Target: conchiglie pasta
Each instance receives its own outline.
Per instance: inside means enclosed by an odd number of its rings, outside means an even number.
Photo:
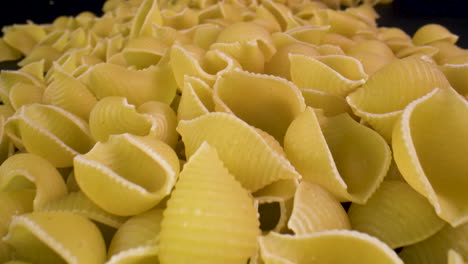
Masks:
[[[276,151],[263,137],[257,130],[232,114],[222,113],[209,113],[194,119],[185,121],[180,121],[177,130],[181,135],[185,146],[186,156],[191,157],[204,141],[208,142],[212,147],[216,149],[220,158],[228,169],[245,188],[253,192],[258,190],[280,179],[299,179],[300,175],[295,170],[286,158]]]
[[[451,85],[456,91],[462,95],[468,95],[468,52],[466,55],[454,56],[446,59],[441,67],[442,72],[444,73]]]
[[[169,263],[173,264],[182,263],[244,263],[254,254],[256,247],[256,239],[259,234],[258,221],[254,207],[253,201],[248,192],[235,179],[228,171],[218,157],[216,150],[207,143],[203,143],[191,157],[185,166],[167,204],[161,226],[159,259],[162,264]],[[197,243],[192,242],[197,239]]]
[[[74,170],[76,180],[81,189],[92,201],[105,210],[116,215],[125,216],[135,215],[151,208],[156,205],[166,196],[170,193],[177,179],[179,171],[179,161],[174,151],[165,143],[153,137],[148,136],[142,137],[129,134],[112,135],[106,143],[98,142],[88,154],[77,156],[74,161]],[[100,186],[108,186],[104,191]]]
[[[155,23],[161,26],[163,22],[160,10],[158,5],[158,1],[154,0],[144,0],[141,4],[132,20],[132,24],[130,32],[130,38],[134,38],[138,36],[151,36],[152,28],[152,24]]]
[[[432,42],[443,40],[453,44],[458,40],[458,36],[451,33],[444,27],[440,25],[436,24],[428,24],[419,28],[415,33],[413,37],[413,43],[418,46],[430,44]]]
[[[467,157],[464,153],[468,146],[468,123],[466,117],[468,113],[468,102],[452,89],[435,89],[430,93],[408,105],[393,130],[394,139],[392,143],[396,163],[403,177],[414,189],[427,198],[434,207],[436,212],[440,217],[454,226],[462,225],[468,221],[468,209],[466,201],[466,189],[468,185],[468,180],[466,176],[468,172]],[[429,128],[432,133],[426,133]]]
[[[183,92],[181,96],[177,111],[177,120],[189,120],[210,112],[214,111],[214,107],[213,92],[211,88],[202,80],[198,78],[186,75],[185,78]]]

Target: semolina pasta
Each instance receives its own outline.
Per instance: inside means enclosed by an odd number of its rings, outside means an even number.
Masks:
[[[458,37],[443,26],[429,23],[410,36],[401,29],[379,27],[374,5],[391,1],[381,0],[106,0],[100,16],[86,11],[74,16],[59,16],[49,24],[18,24],[4,27],[0,43],[0,61],[15,60],[19,68],[0,72],[0,263],[15,264],[69,263],[74,264],[210,263],[255,264],[283,263],[462,264],[468,260],[467,154],[468,150],[468,50],[457,46]]]

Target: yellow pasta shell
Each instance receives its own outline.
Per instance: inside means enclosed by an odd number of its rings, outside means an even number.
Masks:
[[[228,169],[245,188],[253,192],[258,190],[266,186],[271,183],[281,179],[299,179],[300,175],[295,170],[286,158],[272,148],[268,142],[257,131],[257,130],[235,116],[227,113],[209,113],[194,119],[185,121],[180,121],[177,130],[181,135],[185,144],[186,156],[190,158],[204,141],[205,141],[216,149],[220,158]]]
[[[8,121],[5,128],[8,136],[19,141],[23,144],[27,151],[38,155],[46,159],[56,167],[67,167],[71,166],[73,157],[81,153],[87,152],[94,144],[88,129],[87,123],[78,117],[58,107],[50,105],[34,104],[30,104],[21,107]]]
[[[180,120],[189,120],[210,112],[214,111],[213,91],[204,81],[198,78],[186,75],[185,79],[183,92],[181,97],[177,112],[177,118],[180,122]]]
[[[146,68],[152,65],[156,65],[169,47],[162,41],[156,38],[147,36],[145,37],[141,37],[130,39],[122,51],[124,57],[127,65],[133,65],[140,69]]]
[[[154,101],[150,101],[145,103],[138,107],[137,111],[142,114],[146,115],[147,119],[152,123],[149,133],[150,136],[153,136],[169,145],[170,147],[174,148],[177,142],[178,138],[178,134],[176,131],[177,122],[177,118],[176,114],[172,108],[168,104],[160,102]]]
[[[22,55],[21,54],[18,50],[9,45],[2,39],[0,39],[0,60],[1,62],[6,61],[12,61],[20,59]]]
[[[154,0],[143,0],[139,8],[132,21],[132,24],[130,32],[130,38],[134,38],[138,36],[151,36],[152,30],[152,24],[155,23],[161,26],[163,22],[160,10],[158,5],[158,1]]]
[[[330,116],[339,115],[337,114],[345,113],[352,114],[352,111],[346,101],[343,97],[328,93],[323,91],[311,89],[301,89],[301,92],[304,98],[306,105],[311,107],[315,109],[322,109],[325,115]]]
[[[180,11],[176,11],[168,9],[162,9],[161,14],[163,22],[162,24],[173,28],[177,30],[181,30],[190,28],[199,24],[199,16],[198,12],[190,8],[187,7]]]
[[[244,70],[251,72],[260,73],[264,73],[265,56],[259,46],[259,42],[255,41],[237,41],[239,42],[227,43],[215,43],[210,46],[210,50],[219,50],[235,59],[241,65]]]
[[[14,146],[12,140],[6,135],[5,130],[5,125],[6,121],[9,116],[13,115],[14,111],[11,107],[4,105],[0,105],[0,163],[4,163],[2,162],[9,157],[14,151]]]
[[[42,103],[42,99],[44,91],[44,88],[38,86],[20,82],[16,84],[12,87],[9,93],[9,98],[11,105],[14,109],[19,109],[21,106],[34,103]]]
[[[254,201],[258,212],[258,216],[260,224],[260,229],[265,232],[273,231],[278,232],[286,232],[288,228],[287,223],[288,219],[291,214],[293,201],[291,198],[287,199],[277,196],[262,196],[260,197],[256,197]]]
[[[463,95],[468,94],[468,54],[465,55],[455,56],[446,59],[444,63],[441,67],[442,72],[444,73],[451,85],[456,91]]]
[[[282,142],[286,130],[290,123],[305,107],[304,100],[300,91],[294,84],[283,79],[272,76],[255,74],[240,70],[235,70],[222,75],[216,82],[214,88],[214,93],[215,109],[219,111],[231,112],[249,124],[265,131],[273,136],[277,141]],[[270,121],[275,119],[275,123]],[[244,96],[248,94],[248,98]]]
[[[294,198],[294,203],[291,215],[288,222],[288,227],[293,231],[295,235],[303,235],[327,230],[342,229],[352,229],[346,212],[337,199],[329,192],[318,184],[302,181],[299,185]]]
[[[463,257],[458,253],[455,250],[449,249],[448,254],[448,264],[465,264]]]
[[[458,40],[458,36],[451,33],[448,29],[441,25],[437,24],[426,24],[418,29],[415,33],[413,37],[413,43],[418,46],[430,44],[432,42],[443,40],[453,44]]]
[[[445,222],[436,215],[433,208],[424,197],[419,194],[406,183],[402,181],[384,181],[370,199],[364,205],[352,204],[348,211],[353,229],[367,233],[380,239],[392,248],[396,248],[416,243],[428,238],[440,230],[444,226]]]
[[[403,264],[403,262],[391,248],[379,240],[366,234],[355,231],[343,230],[333,230],[304,235],[286,235],[273,232],[259,238],[260,249],[262,258],[265,264],[282,263],[302,263],[306,264],[319,263],[347,263],[355,261],[363,264],[367,263],[380,264]],[[339,252],[335,251],[339,248]]]
[[[324,187],[341,201],[352,201],[362,204],[366,202],[372,194],[376,190],[386,174],[391,162],[391,150],[382,137],[372,130],[356,122],[346,114],[342,114],[325,119],[321,125],[312,108],[308,107],[292,122],[285,136],[284,147],[288,158],[305,180],[322,185]],[[360,147],[355,146],[355,142],[360,142]]]
[[[394,128],[392,144],[396,163],[404,178],[414,189],[427,198],[434,207],[437,215],[455,227],[468,221],[468,205],[466,201],[466,189],[468,185],[468,180],[465,176],[468,171],[468,163],[467,156],[463,154],[468,147],[468,140],[466,136],[468,132],[468,123],[466,117],[468,113],[468,102],[452,89],[448,89],[435,89],[425,96],[408,105]],[[434,120],[438,121],[438,125],[434,127]],[[429,128],[432,133],[427,133]]]
[[[13,217],[9,228],[9,232],[3,239],[15,249],[16,258],[40,264],[43,263],[64,263],[77,264],[81,263],[98,264],[105,262],[105,244],[99,229],[90,221],[83,217],[72,213],[56,212],[36,212]]]
[[[468,259],[468,250],[466,246],[468,235],[468,224],[464,224],[454,228],[447,224],[442,230],[441,230],[433,236],[421,242],[404,248],[399,254],[404,261],[409,264],[421,263],[436,264],[444,264],[448,263],[447,256],[451,250],[456,251],[461,258]]]
[[[94,66],[89,74],[90,81],[89,88],[99,100],[107,96],[122,96],[127,98],[129,103],[139,106],[145,102],[150,101],[161,101],[170,104],[175,96],[177,86],[172,75],[172,71],[168,63],[159,63],[158,65],[152,66],[143,70],[133,70],[125,68],[121,66],[108,63],[103,63]]]
[[[404,59],[394,61],[388,64],[373,75],[369,79],[364,85],[349,95],[346,99],[355,114],[367,122],[388,141],[390,141],[393,127],[396,121],[405,107],[412,101],[426,94],[436,88],[446,88],[450,85],[442,72],[434,65],[415,57],[409,57]]]
[[[311,89],[323,91],[332,94],[340,96],[345,96],[364,83],[367,79],[367,75],[364,71],[360,62],[352,57],[339,55],[332,55],[317,57],[310,57],[298,54],[289,55],[291,66],[291,80],[299,87],[305,89]],[[312,71],[315,73],[313,74],[307,74]]]
[[[204,142],[191,157],[185,166],[167,204],[161,226],[159,259],[162,264],[169,263],[173,264],[180,263],[245,263],[250,256],[254,255],[256,247],[256,240],[259,233],[257,217],[252,199],[247,191],[235,179],[224,166],[223,162],[219,159],[215,149]],[[197,239],[197,243],[192,242]]]
[[[163,198],[169,194],[177,179],[179,168],[179,161],[174,151],[166,144],[153,137],[148,136],[142,137],[129,134],[112,135],[106,143],[98,142],[92,150],[84,155],[77,156],[74,161],[75,178],[82,191],[97,205],[110,213],[123,216],[135,215],[149,209],[159,203]],[[101,186],[107,186],[104,191]]]
[[[4,105],[12,105],[9,98],[12,87],[20,83],[24,84],[28,84],[40,87],[44,87],[42,83],[34,78],[34,76],[26,72],[20,71],[12,71],[2,70],[0,77],[0,97]]]

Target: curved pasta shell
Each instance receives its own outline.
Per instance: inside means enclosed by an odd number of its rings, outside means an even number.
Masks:
[[[0,164],[4,162],[4,160],[8,158],[14,151],[14,146],[12,140],[6,135],[5,130],[5,125],[7,118],[14,114],[14,110],[10,107],[5,105],[0,105]]]
[[[179,161],[174,151],[166,144],[152,137],[141,137],[129,134],[112,135],[106,143],[98,142],[92,150],[84,155],[77,156],[74,161],[75,178],[83,193],[99,206],[110,213],[122,216],[135,215],[151,208],[160,202],[163,198],[169,194],[177,179],[179,168]],[[107,186],[104,191],[100,186]]]
[[[6,43],[11,47],[13,47],[21,53],[26,55],[30,53],[38,42],[38,40],[33,37],[30,33],[25,30],[22,30],[20,25],[17,25],[15,29],[15,26],[14,26],[8,29],[11,29],[6,31],[5,32],[2,39]]]
[[[396,163],[404,178],[414,189],[427,198],[434,207],[437,215],[455,227],[468,221],[468,205],[466,201],[466,189],[468,185],[468,180],[466,176],[468,172],[468,157],[463,153],[468,147],[468,140],[466,136],[468,132],[468,122],[465,118],[468,114],[468,104],[466,100],[453,90],[454,89],[435,89],[430,93],[408,105],[396,125],[394,130],[392,143]],[[434,127],[434,119],[439,123]],[[432,133],[427,133],[429,128]]]
[[[33,210],[33,200],[36,193],[32,190],[14,190],[10,191],[0,191],[0,202],[2,205],[0,209],[0,236],[2,237],[6,235],[8,231],[8,227],[10,223],[13,216],[18,215],[29,212]],[[4,242],[0,240],[0,262],[4,263],[11,259],[13,254],[11,247]]]
[[[72,213],[56,212],[35,212],[14,217],[9,228],[9,232],[3,239],[13,247],[17,258],[39,264],[46,263],[64,263],[77,264],[81,263],[98,264],[105,262],[105,244],[99,229],[90,221],[83,217]]]
[[[90,131],[94,139],[97,141],[105,142],[112,135],[127,133],[142,136],[147,135],[151,127],[151,123],[148,117],[138,112],[135,108],[135,106],[128,103],[126,97],[110,96],[102,99],[97,103],[91,112],[89,120]]]
[[[124,57],[127,65],[135,66],[139,69],[147,68],[149,66],[157,64],[166,52],[168,47],[164,42],[156,38],[152,37],[144,36],[146,37],[141,37],[130,39],[122,51]]]
[[[266,1],[262,1],[262,5],[273,15],[278,23],[281,27],[281,31],[286,31],[293,28],[300,26],[300,25],[297,20],[287,6],[279,2],[268,0],[264,0]]]
[[[6,61],[14,61],[20,59],[22,55],[21,52],[9,45],[2,39],[4,38],[0,39],[0,60],[1,62]]]
[[[19,62],[18,63],[19,66],[24,66],[31,63],[37,62],[43,60],[45,61],[45,69],[48,70],[52,65],[53,61],[57,60],[61,57],[62,53],[55,48],[51,46],[45,45],[39,45],[34,48],[28,55]]]
[[[413,36],[413,43],[418,46],[430,44],[432,42],[443,40],[453,44],[458,40],[458,36],[451,33],[448,29],[441,25],[437,24],[426,24],[418,29]]]
[[[365,205],[352,204],[348,211],[349,216],[353,229],[363,232],[376,237],[383,241],[391,248],[396,248],[416,243],[428,238],[443,228],[445,222],[436,215],[433,208],[424,197],[419,194],[406,183],[402,181],[384,181],[368,201]]]
[[[287,199],[277,196],[263,196],[255,198],[254,202],[258,212],[258,216],[260,225],[260,229],[265,232],[273,231],[278,232],[287,231],[287,220],[291,214],[293,201],[291,198]]]
[[[83,216],[87,218],[114,228],[118,228],[127,220],[123,217],[113,215],[107,212],[100,208],[95,204],[80,191],[74,191],[76,192],[71,192],[66,196],[62,197],[58,199],[52,200],[39,209],[39,211],[48,212],[68,212],[76,214]]]
[[[294,198],[294,203],[291,215],[288,222],[288,227],[293,231],[295,235],[304,235],[327,230],[342,229],[351,229],[351,225],[345,210],[336,198],[329,192],[318,184],[302,181],[299,185]]]
[[[444,64],[441,67],[442,72],[444,73],[453,88],[459,93],[463,95],[468,94],[468,54],[466,55],[456,56],[446,59]]]
[[[266,236],[262,236],[259,240],[260,250],[262,258],[265,264],[276,263],[302,263],[306,264],[313,263],[347,263],[352,260],[364,264],[368,263],[391,264],[403,264],[403,262],[391,248],[379,240],[366,234],[355,231],[343,230],[333,230],[304,235],[284,235],[272,232]]]
[[[374,30],[374,27],[371,26],[352,15],[344,11],[336,10],[326,9],[326,13],[328,18],[328,22],[330,26],[329,32],[339,34],[348,37],[354,36],[357,32],[365,30]]]
[[[132,25],[130,31],[129,37],[134,38],[140,36],[151,36],[152,32],[152,24],[155,23],[162,26],[163,21],[161,13],[158,5],[158,1],[154,0],[144,0],[141,4],[132,20]]]
[[[412,57],[391,62],[373,75],[369,79],[364,85],[349,95],[346,99],[355,114],[367,122],[388,141],[390,141],[393,127],[396,121],[405,107],[412,101],[426,94],[437,87],[442,88],[447,88],[449,84],[442,72],[434,65],[420,59]]]
[[[310,89],[301,89],[301,92],[304,98],[306,105],[316,109],[322,109],[325,115],[330,116],[334,116],[343,113],[353,114],[351,109],[344,98],[339,96],[322,91]]]
[[[90,81],[89,88],[99,100],[107,96],[122,96],[127,98],[129,103],[133,104],[138,106],[148,101],[161,101],[170,104],[175,96],[177,86],[172,75],[171,67],[166,63],[159,63],[158,65],[152,66],[143,70],[131,70],[118,65],[108,63],[104,63],[93,66],[89,74]]]
[[[143,213],[132,217],[125,222],[117,231],[113,237],[108,252],[108,260],[107,264],[114,263],[139,263],[138,261],[148,263],[150,262],[157,263],[158,246],[160,231],[160,227],[163,216],[163,209],[153,209]]]
[[[203,49],[208,50],[211,45],[215,43],[218,36],[222,29],[221,27],[215,24],[200,24],[193,27],[183,32],[186,37],[191,39],[191,42],[195,45]]]
[[[319,124],[319,120],[311,108],[307,107],[305,111],[292,122],[285,136],[284,147],[288,158],[302,176],[304,180],[319,184],[324,187],[341,201],[352,201],[362,204],[366,202],[382,181],[390,165],[391,159],[390,149],[382,137],[372,130],[358,123],[345,114],[341,114],[325,120],[323,124]],[[360,147],[356,146],[353,142],[360,142]]]
[[[54,75],[53,80],[45,90],[43,96],[44,103],[51,104],[62,108],[76,115],[85,120],[88,120],[91,110],[97,102],[96,98],[87,87],[74,77],[66,72],[56,63],[54,66]]]
[[[282,179],[297,179],[301,176],[296,172],[287,159],[273,149],[255,129],[233,115],[224,113],[210,113],[188,121],[180,121],[177,130],[181,135],[186,148],[186,156],[190,158],[203,141],[206,141],[217,150],[220,157],[223,162],[228,169],[245,188],[253,192],[258,190],[273,182]]]
[[[330,28],[330,26],[306,25],[308,26],[302,26],[293,28],[286,31],[285,32],[293,37],[298,40],[301,41],[308,43],[317,45],[322,43],[322,40],[326,33]]]
[[[25,72],[19,71],[12,71],[2,70],[0,77],[0,97],[4,105],[11,105],[9,97],[12,87],[19,83],[29,84],[34,86],[43,87],[42,83],[34,78],[31,74]]]
[[[227,43],[215,43],[210,46],[210,50],[219,50],[235,59],[241,65],[244,70],[251,72],[260,73],[264,72],[265,57],[260,47],[259,46],[259,42],[255,41],[237,41],[239,42]]]
[[[147,119],[152,123],[149,133],[150,136],[153,136],[169,145],[174,148],[177,142],[178,138],[178,134],[176,130],[177,122],[177,118],[176,114],[172,108],[167,104],[161,102],[153,101],[149,101],[138,107],[137,111],[142,114],[147,116]]]
[[[171,27],[177,30],[180,30],[190,28],[199,24],[199,16],[198,12],[190,8],[187,7],[180,11],[176,11],[168,9],[163,9],[161,12],[162,19],[165,26]]]
[[[203,143],[184,166],[179,179],[168,201],[161,225],[159,259],[162,264],[169,263],[173,264],[180,263],[245,263],[250,256],[254,255],[256,247],[256,240],[259,233],[259,225],[252,198],[247,191],[235,179],[224,166],[215,149],[206,143]],[[198,243],[192,243],[196,239]]]
[[[399,255],[406,263],[411,264],[419,263],[438,264],[443,264],[447,263],[447,255],[451,250],[455,250],[462,258],[467,259],[468,257],[468,250],[466,246],[468,238],[468,224],[464,224],[454,228],[447,224],[443,229],[430,238],[416,244],[403,248]]]
[[[87,152],[94,144],[85,121],[70,113],[58,107],[50,105],[30,104],[21,107],[8,121],[5,128],[8,136],[12,138],[20,139],[22,143],[28,152],[36,154],[46,159],[56,167],[68,167],[72,165],[73,157],[81,153]]]
[[[7,190],[34,189],[36,193],[34,200],[34,208],[35,210],[39,209],[49,202],[59,198],[67,194],[67,189],[64,180],[58,171],[46,160],[36,155],[28,153],[19,153],[21,154],[16,154],[7,159],[0,167],[0,190],[4,191]]]
[[[14,85],[11,89],[9,93],[9,98],[11,105],[14,109],[18,109],[22,106],[34,103],[42,103],[42,99],[44,91],[44,88],[38,86],[20,82]]]
[[[282,142],[286,130],[290,123],[305,107],[304,100],[300,91],[294,84],[283,79],[277,77],[266,75],[261,75],[239,70],[234,70],[219,77],[214,86],[214,93],[215,109],[227,112],[231,112],[249,124],[267,132],[280,142]],[[275,123],[270,121],[275,119]]]
[[[335,55],[316,57],[310,57],[298,54],[289,55],[291,66],[291,80],[299,87],[305,89],[311,89],[323,91],[332,94],[340,96],[345,96],[364,83],[367,79],[367,75],[364,71],[360,62],[352,57],[347,56]],[[314,72],[314,74],[307,74],[310,72]]]
[[[177,118],[180,122],[180,120],[189,120],[210,112],[214,111],[213,91],[205,82],[198,78],[185,75],[185,83],[183,91],[178,108],[177,113]]]
[[[321,43],[323,45],[330,45],[337,46],[345,50],[346,50],[356,45],[355,41],[347,37],[337,33],[333,33],[327,32],[323,37]]]

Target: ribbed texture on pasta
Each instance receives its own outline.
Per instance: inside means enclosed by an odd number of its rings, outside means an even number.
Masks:
[[[200,79],[192,77],[186,75],[184,82],[184,90],[181,97],[177,112],[177,120],[189,120],[197,117],[207,113],[214,110],[213,93],[212,89],[203,81]]]
[[[218,157],[214,148],[204,143],[189,160],[181,173],[180,178],[168,202],[161,225],[160,246],[160,260],[161,264],[194,263],[235,263],[243,264],[254,254],[256,247],[256,240],[259,233],[259,225],[252,198],[247,193],[228,171]]]

